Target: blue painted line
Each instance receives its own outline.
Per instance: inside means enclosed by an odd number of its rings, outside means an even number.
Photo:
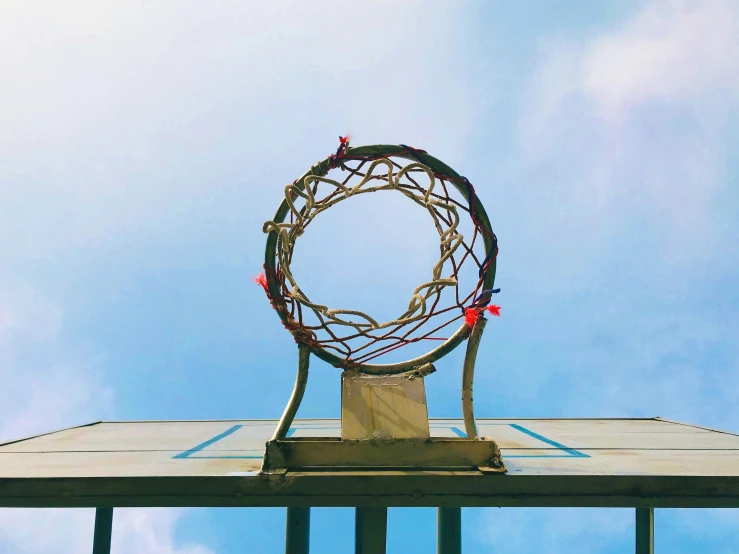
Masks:
[[[176,455],[172,458],[181,459],[185,459],[198,452],[204,449],[218,441],[234,433],[239,429],[243,427],[243,425],[235,425],[222,433],[213,437],[210,439],[198,445],[191,449]]]
[[[234,426],[189,450],[173,456],[175,459],[262,459],[263,455],[247,456],[193,456],[222,439],[234,433],[245,425],[234,425]],[[568,453],[565,455],[508,455],[504,458],[553,458],[590,457],[590,456],[543,436],[517,424],[507,424],[513,428],[562,451]],[[466,433],[457,427],[448,427],[453,433],[462,438],[467,438]],[[303,429],[311,429],[311,427],[304,427],[306,428],[288,429],[287,437],[293,436],[296,430]],[[446,428],[444,426],[437,428]]]
[[[265,457],[263,456],[191,456],[190,459],[193,460],[260,460]]]
[[[517,424],[507,424],[515,429],[554,447],[568,453],[565,455],[559,455],[555,454],[547,455],[504,455],[504,458],[508,459],[513,458],[560,458],[583,457],[590,457],[590,456],[556,442]],[[457,427],[449,427],[456,435],[462,438],[467,438],[466,433]]]
[[[591,457],[588,455],[580,452],[574,449],[572,449],[562,444],[547,438],[520,425],[516,424],[510,424],[511,427],[515,429],[541,441],[569,454],[572,457]],[[542,456],[546,458],[551,456]]]

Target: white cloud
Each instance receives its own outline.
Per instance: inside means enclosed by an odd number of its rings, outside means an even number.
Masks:
[[[96,414],[110,413],[113,392],[100,382],[100,355],[88,350],[69,348],[60,338],[63,326],[63,309],[31,287],[16,281],[2,283],[0,291],[0,380],[4,385],[0,391],[0,440],[14,438],[51,430],[55,428],[88,422]]]
[[[95,509],[46,509],[42,510],[2,509],[0,513],[0,550],[4,552],[22,552],[28,554],[69,554],[92,551]],[[176,539],[176,527],[187,510],[177,509],[135,509],[128,508],[114,510],[111,554],[143,553],[150,554],[210,554],[214,551],[200,544],[180,544]],[[38,531],[43,524],[43,532]]]
[[[210,554],[214,552],[201,544],[178,544],[175,539],[175,531],[178,523],[185,510],[177,509],[118,509],[114,511],[112,544],[111,548],[112,554],[124,554],[138,552],[150,554]]]
[[[448,159],[461,153],[478,105],[463,84],[465,70],[458,43],[450,29],[462,18],[454,7],[438,4],[432,10],[423,2],[357,4],[341,2],[275,4],[255,2],[212,2],[208,4],[173,2],[93,2],[80,0],[65,4],[12,2],[0,20],[0,121],[0,253],[21,259],[98,246],[127,248],[131,241],[180,241],[237,224],[257,232],[264,214],[270,214],[281,187],[335,148],[338,134],[355,130],[357,143],[402,142],[426,148]],[[447,65],[443,79],[438,78],[438,67]]]
[[[633,541],[633,511],[626,509],[541,508],[517,509],[506,509],[482,510],[475,522],[479,540],[491,547],[496,554],[531,552],[546,554],[552,554],[569,551],[587,552],[593,554],[614,552]]]
[[[549,37],[541,42],[539,63],[528,99],[532,102],[523,128],[544,130],[568,107],[575,113],[593,111],[609,125],[618,126],[645,115],[637,110],[642,107],[660,109],[659,102],[689,111],[698,108],[712,112],[713,105],[698,103],[703,94],[714,98],[724,94],[727,100],[734,100],[739,92],[739,60],[734,54],[739,47],[739,7],[734,3],[721,0],[705,0],[693,2],[674,0],[652,0],[618,27],[577,42],[561,37]],[[567,101],[577,101],[576,105],[566,106]]]
[[[739,93],[739,60],[736,55],[739,45],[739,12],[736,3],[722,0],[708,0],[700,2],[679,0],[662,0],[652,2],[614,33],[594,39],[583,61],[582,89],[597,103],[602,114],[610,120],[618,120],[627,117],[630,109],[655,101],[680,102],[694,100],[696,95],[727,92]]]
[[[81,552],[88,552],[92,550],[92,544],[94,517],[94,509],[0,509],[0,551],[10,553],[21,552],[25,554],[69,554]]]
[[[16,282],[0,288],[0,422],[0,442],[103,418],[112,412],[112,391],[102,382],[100,374],[101,356],[92,352],[72,350],[61,337],[64,327],[64,310],[28,285]],[[92,545],[94,510],[72,509],[0,509],[0,551],[34,554],[62,554],[89,551]],[[176,526],[183,511],[163,509],[156,510],[126,509],[116,510],[114,518],[113,553],[144,552],[155,554],[206,554],[211,551],[200,545],[178,545],[175,541]]]
[[[619,25],[581,39],[559,36],[542,39],[537,68],[523,99],[518,129],[518,189],[508,209],[515,213],[518,252],[513,262],[503,242],[507,263],[519,264],[518,276],[537,297],[517,298],[519,311],[505,329],[512,338],[527,337],[507,352],[494,351],[513,369],[504,380],[481,376],[506,402],[504,409],[512,415],[523,407],[532,416],[556,415],[566,417],[659,416],[735,431],[739,425],[736,349],[732,331],[736,326],[736,296],[724,290],[736,281],[736,241],[725,221],[737,221],[736,205],[722,201],[730,185],[732,126],[739,103],[739,5],[734,1],[647,1]],[[487,510],[482,518],[486,543],[497,552],[613,552],[633,548],[632,510]],[[724,510],[674,511],[662,545],[679,546],[674,537],[706,539],[707,550],[724,552],[735,539],[736,511]],[[683,523],[692,519],[698,523],[689,528]]]
[[[684,2],[653,0],[616,28],[578,41],[559,36],[542,40],[538,68],[525,96],[518,138],[526,180],[535,182],[527,199],[529,211],[541,209],[548,225],[580,238],[580,253],[612,248],[614,239],[636,225],[649,229],[661,259],[677,267],[712,258],[726,243],[714,216],[727,208],[718,202],[726,180],[728,126],[739,99],[739,3],[718,1]]]

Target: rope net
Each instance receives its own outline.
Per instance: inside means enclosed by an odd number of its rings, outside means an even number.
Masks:
[[[283,221],[266,221],[263,231],[277,235],[275,272],[260,275],[254,280],[265,289],[272,305],[281,315],[283,323],[298,343],[332,352],[343,360],[341,367],[349,369],[377,359],[404,346],[422,341],[446,341],[438,335],[455,323],[472,327],[485,311],[499,317],[501,308],[488,304],[492,293],[499,290],[483,290],[486,273],[497,257],[497,240],[491,229],[478,220],[476,206],[479,201],[471,184],[466,179],[443,174],[422,163],[418,154],[426,153],[406,146],[403,155],[353,155],[347,137],[342,137],[337,151],[322,164],[313,167],[303,179],[286,186],[284,199],[289,211]],[[350,198],[377,191],[396,191],[428,212],[439,235],[439,259],[431,269],[430,278],[412,291],[406,309],[396,317],[387,321],[378,321],[362,311],[329,307],[311,300],[298,284],[290,268],[296,241],[320,213]],[[460,274],[465,263],[476,270],[474,287],[466,293],[460,290]],[[461,217],[472,221],[472,234],[467,240],[459,231]],[[342,174],[338,179],[329,178],[334,169]],[[269,287],[269,279],[275,279],[279,287]],[[484,242],[489,244],[486,254]]]

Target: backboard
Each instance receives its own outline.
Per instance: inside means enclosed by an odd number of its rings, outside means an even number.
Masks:
[[[289,472],[282,475],[258,475],[266,443],[275,428],[276,420],[98,422],[0,445],[0,506],[31,507],[74,506],[563,506],[739,507],[739,435],[658,419],[478,419],[479,434],[496,438],[509,472],[505,475],[484,475],[478,471],[356,471],[350,470]],[[294,421],[288,436],[340,437],[340,419],[303,419]],[[432,437],[464,437],[464,421],[452,419],[430,419]]]

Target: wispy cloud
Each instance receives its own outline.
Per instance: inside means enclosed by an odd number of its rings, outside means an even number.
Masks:
[[[724,0],[710,0],[699,2],[688,2],[680,0],[659,0],[651,3],[615,31],[593,40],[582,61],[582,79],[578,84],[595,103],[599,113],[610,123],[620,123],[633,116],[634,109],[656,102],[679,104],[688,109],[695,106],[695,99],[705,95],[712,99],[723,94],[734,100],[739,92],[739,61],[734,53],[739,49],[739,12],[735,3]],[[713,111],[713,105],[702,105],[703,110]]]
[[[553,245],[543,256],[555,272],[574,261],[572,275],[579,296],[568,297],[568,291],[548,285],[558,274],[542,273],[549,280],[542,294],[567,299],[551,317],[566,322],[568,353],[563,356],[569,363],[563,377],[575,368],[607,375],[611,393],[607,402],[596,380],[592,381],[598,401],[589,407],[619,411],[632,404],[637,390],[643,390],[651,408],[697,417],[710,413],[710,396],[717,393],[731,406],[731,388],[715,389],[717,373],[730,380],[735,372],[728,353],[733,347],[727,332],[733,321],[734,294],[715,296],[705,287],[715,278],[717,287],[726,280],[719,271],[709,275],[696,272],[729,264],[719,250],[736,253],[735,240],[716,221],[724,210],[737,210],[720,204],[718,194],[729,186],[724,173],[724,130],[710,112],[739,106],[739,60],[736,56],[739,32],[739,5],[722,1],[678,2],[654,0],[618,26],[575,45],[558,39],[545,41],[539,72],[523,110],[520,129],[524,156],[538,164],[538,171],[556,169],[546,180],[529,185],[549,199],[545,225],[558,231],[535,236],[527,247]],[[685,391],[693,403],[670,407],[676,391]],[[531,333],[551,333],[550,321],[531,325]],[[542,200],[528,196],[525,200],[537,209],[543,208]],[[702,109],[710,97],[722,100],[708,110]],[[712,359],[711,373],[701,365]],[[578,266],[584,259],[594,270]],[[586,409],[583,399],[574,404]],[[607,303],[596,307],[593,300]]]
[[[29,554],[70,554],[91,551],[95,511],[91,509],[52,509],[36,510],[2,509],[0,513],[0,548],[4,552],[21,552]],[[151,554],[212,554],[212,550],[200,544],[179,542],[176,537],[177,526],[187,511],[180,509],[119,509],[115,509],[111,549],[112,554],[146,553]],[[43,524],[43,532],[38,531]]]
[[[175,537],[176,527],[187,510],[175,509],[119,509],[114,512],[114,529],[111,548],[112,554],[124,554],[136,552],[144,552],[152,554],[213,554],[212,550],[200,544],[179,543]]]
[[[62,339],[64,326],[64,310],[29,285],[15,282],[12,286],[7,284],[0,288],[0,417],[0,442],[102,418],[112,413],[113,393],[104,382],[101,372],[104,358],[99,352],[74,350]],[[30,554],[73,553],[91,550],[93,532],[94,510],[70,509],[20,510],[16,509],[0,509],[0,552],[25,552]],[[128,509],[116,510],[113,540],[113,553],[145,552],[156,554],[206,554],[212,551],[201,545],[178,545],[175,539],[175,529],[183,511],[165,509],[153,510]]]
[[[0,151],[0,238],[0,253],[22,259],[92,248],[125,249],[139,242],[192,240],[193,229],[211,233],[260,229],[260,221],[273,212],[277,191],[335,148],[338,133],[357,131],[357,144],[379,142],[416,144],[451,155],[460,152],[479,105],[462,83],[466,68],[452,61],[457,49],[445,26],[461,17],[456,9],[439,4],[431,11],[421,2],[359,4],[325,3],[317,13],[313,5],[297,3],[282,7],[258,3],[215,2],[207,11],[175,2],[80,2],[41,9],[15,2],[0,22],[0,72],[6,77],[0,95]],[[443,79],[436,79],[439,64],[451,65]]]
[[[513,261],[503,249],[503,260],[518,265],[519,288],[527,295],[511,299],[511,316],[499,332],[516,340],[514,348],[483,346],[480,359],[494,358],[508,370],[505,379],[480,375],[485,387],[494,387],[496,403],[505,398],[505,412],[514,415],[525,405],[528,415],[593,416],[660,416],[732,430],[739,426],[737,352],[732,332],[736,327],[736,241],[728,229],[736,229],[737,203],[725,202],[730,186],[729,169],[735,162],[726,146],[732,140],[732,118],[739,104],[739,4],[721,1],[689,2],[658,0],[647,2],[618,25],[578,41],[559,35],[542,40],[537,68],[523,101],[516,142],[523,194],[512,195],[521,234],[513,238],[518,248]],[[568,510],[504,510],[484,512],[480,536],[497,552],[620,551],[633,545],[633,511]],[[694,541],[713,551],[725,551],[735,538],[735,511],[667,511],[657,532],[671,553]],[[695,515],[701,524],[687,529],[684,522]]]
[[[76,349],[66,344],[61,337],[64,321],[64,314],[61,308],[27,284],[14,281],[4,283],[0,291],[0,380],[3,384],[0,393],[0,439],[16,438],[69,425],[84,423],[96,415],[111,414],[112,391],[101,382],[101,355],[89,349]]]
[[[526,96],[519,129],[519,149],[531,168],[528,175],[543,183],[532,192],[545,198],[559,200],[548,209],[559,211],[563,217],[545,216],[560,228],[580,234],[584,246],[590,244],[590,252],[613,246],[613,238],[635,226],[650,229],[657,242],[657,255],[674,266],[681,267],[713,257],[725,244],[713,216],[722,209],[719,196],[726,184],[728,121],[739,100],[739,61],[734,54],[739,48],[739,10],[735,3],[721,1],[689,2],[654,0],[615,28],[579,41],[554,36],[542,41],[538,67]]]
[[[543,554],[553,554],[565,551],[577,551],[599,554],[621,551],[625,551],[633,539],[628,532],[633,526],[633,511],[621,509],[536,508],[534,509],[505,509],[489,510],[477,514],[473,522],[482,541],[497,554],[528,552],[535,552]]]

